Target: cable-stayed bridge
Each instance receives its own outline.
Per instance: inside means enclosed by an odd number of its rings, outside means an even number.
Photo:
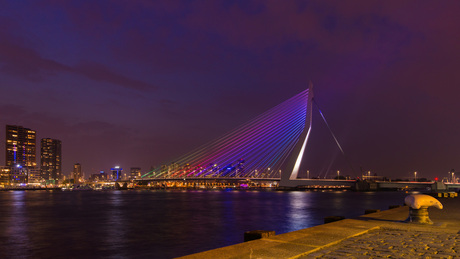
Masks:
[[[143,175],[139,181],[153,182],[166,184],[166,181],[179,182],[181,186],[191,186],[190,182],[199,183],[209,183],[209,180],[222,183],[228,183],[242,180],[256,182],[265,182],[276,181],[278,186],[291,187],[337,186],[343,188],[351,188],[358,190],[402,188],[430,188],[434,183],[409,182],[395,183],[376,182],[374,188],[371,183],[354,180],[310,179],[298,179],[300,167],[310,134],[312,121],[313,91],[311,81],[309,87],[305,90],[285,101],[223,136],[200,147]],[[337,139],[332,132],[318,106],[320,114],[332,135],[340,151],[345,155]]]
[[[206,144],[175,160],[156,168],[142,177],[146,180],[175,179],[254,179],[281,180],[282,185],[289,186],[295,186],[305,184],[296,182],[302,160],[306,147],[311,128],[313,96],[312,83],[307,89],[267,111],[236,129],[217,139]]]

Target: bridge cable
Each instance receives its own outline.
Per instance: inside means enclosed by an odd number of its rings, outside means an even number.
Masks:
[[[353,173],[357,176],[355,171],[350,160],[349,159],[345,154],[338,140],[333,132],[321,110],[319,107],[319,106],[314,98],[312,98],[312,100],[319,112],[322,118],[330,132],[336,143],[341,152],[345,158],[347,162]]]

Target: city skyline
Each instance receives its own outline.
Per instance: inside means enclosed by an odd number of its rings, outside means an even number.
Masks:
[[[356,171],[369,171],[390,177],[411,178],[417,171],[417,177],[444,178],[450,170],[460,168],[457,112],[460,108],[458,100],[460,77],[456,71],[460,64],[460,57],[457,14],[460,9],[459,1],[430,2],[426,1],[384,2],[356,1],[352,4],[338,1],[291,1],[287,2],[231,1],[174,2],[116,1],[110,3],[70,1],[64,3],[25,1],[6,1],[0,13],[0,85],[2,100],[0,104],[0,125],[19,125],[36,130],[38,139],[49,137],[62,140],[63,174],[71,172],[75,163],[81,163],[83,170],[87,175],[119,165],[124,168],[139,167],[145,172],[152,166],[159,166],[227,133],[308,87],[309,79],[314,83],[316,99]],[[310,146],[306,150],[305,161],[311,165],[310,172],[313,176],[329,169],[331,177],[338,170],[345,175],[349,167],[334,143],[318,112],[314,111]],[[5,165],[5,154],[0,152],[0,163]],[[0,126],[0,135],[5,136],[4,128]]]
[[[47,137],[40,139],[38,144],[36,137],[37,133],[35,130],[19,125],[5,125],[5,138],[2,142],[4,143],[5,157],[5,163],[0,166],[8,167],[10,168],[17,167],[21,168],[24,167],[39,172],[39,176],[44,178],[44,180],[62,181],[64,175],[67,177],[76,173],[77,164],[78,168],[77,178],[81,178],[85,171],[82,171],[80,163],[75,163],[73,166],[73,170],[67,174],[62,174],[62,153],[61,155],[62,144],[60,140]],[[141,168],[135,167],[140,173]],[[40,159],[37,163],[37,156]],[[88,172],[86,173],[89,175],[92,173]],[[119,166],[114,167],[119,168]]]

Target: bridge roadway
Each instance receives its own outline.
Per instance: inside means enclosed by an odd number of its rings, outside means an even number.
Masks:
[[[189,177],[185,178],[160,178],[140,179],[136,179],[133,181],[144,182],[173,181],[235,181],[233,182],[242,181],[250,181],[259,182],[264,181],[268,182],[270,181],[275,182],[279,182],[281,178],[250,178],[238,177],[240,178],[234,177]],[[343,185],[348,186],[352,186],[357,180],[345,180],[323,179],[302,179],[302,185],[298,185],[301,187],[303,186],[316,185],[331,185],[339,186]]]
[[[138,179],[133,180],[136,181],[146,181],[150,182],[155,181],[198,181],[208,180],[210,181],[214,180],[237,181],[245,181],[249,180],[254,181],[278,181],[281,179],[277,178],[251,178],[231,177],[193,177],[179,178],[175,177],[177,178],[150,178],[144,179],[146,178]]]
[[[291,188],[284,188],[279,186],[280,178],[250,178],[238,177],[240,178],[232,177],[190,177],[188,178],[163,178],[139,179],[133,180],[141,185],[148,186],[152,188],[164,188],[165,186],[170,187],[210,188],[215,187],[219,188],[228,187],[233,188],[237,187],[248,188],[266,188],[289,189]],[[355,184],[355,180],[345,180],[322,179],[307,179],[298,187],[302,189],[352,189]]]
[[[235,184],[235,183],[242,184],[246,184],[250,187],[272,187],[280,188],[279,183],[281,178],[250,178],[220,177],[197,177],[193,178],[163,178],[139,179],[134,181],[145,185],[149,184],[158,185],[166,182],[170,182],[178,184],[182,186],[194,186],[193,183],[198,184]],[[329,188],[334,189],[338,188],[347,189],[354,189],[356,181],[354,180],[345,180],[323,179],[303,179],[297,187],[299,189],[324,189]],[[282,186],[281,189],[285,189]]]
[[[421,190],[444,191],[456,191],[460,190],[460,183],[425,182],[414,182],[410,181],[404,182],[378,181],[373,182],[352,180],[319,179],[296,179],[297,188],[303,189],[316,188],[325,188],[329,187],[334,188],[349,188],[360,191],[396,190],[413,189]],[[162,178],[140,179],[133,180],[135,182],[147,184],[147,183],[170,182],[182,182],[195,183],[200,182],[211,183],[215,182],[226,183],[230,183],[243,182],[247,183],[251,182],[258,183],[276,183],[271,186],[277,187],[280,180],[279,178],[246,178],[224,177],[192,177],[188,178]]]

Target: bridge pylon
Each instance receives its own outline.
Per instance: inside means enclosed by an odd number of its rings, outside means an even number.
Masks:
[[[312,119],[313,97],[314,97],[313,90],[313,85],[311,81],[309,82],[308,93],[305,100],[306,104],[306,111],[305,124],[303,130],[298,139],[292,151],[290,156],[284,164],[282,170],[281,177],[280,186],[285,187],[294,187],[298,186],[305,185],[305,180],[298,179],[298,175],[309,137],[311,131]]]

